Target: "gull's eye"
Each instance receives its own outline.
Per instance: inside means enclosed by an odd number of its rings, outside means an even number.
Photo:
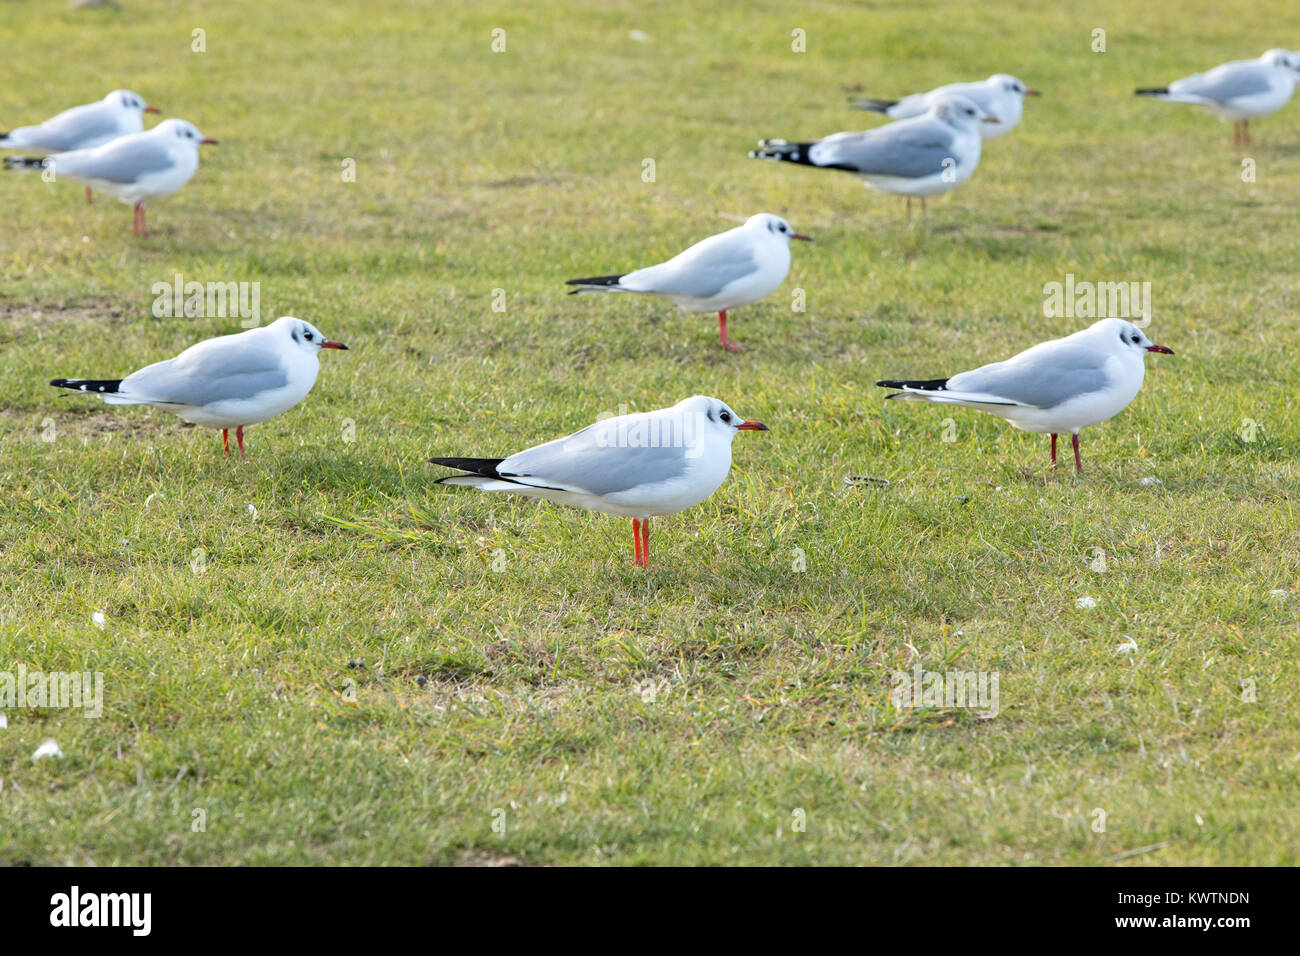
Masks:
[[[313,338],[313,334],[309,331],[304,332],[304,336],[307,341],[311,341]]]
[[[726,422],[730,422],[732,417],[729,411],[721,411],[720,417],[721,421]]]

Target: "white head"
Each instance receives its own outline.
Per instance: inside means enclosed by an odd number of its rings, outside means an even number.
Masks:
[[[929,111],[936,117],[959,130],[978,133],[980,123],[985,122],[994,123],[998,122],[968,98],[958,95],[945,95],[936,100]]]
[[[267,331],[289,343],[313,355],[318,354],[321,349],[336,349],[347,350],[348,346],[340,342],[328,339],[312,324],[298,318],[285,316],[277,319],[267,327]]]
[[[769,428],[759,421],[743,419],[725,403],[715,398],[696,395],[679,402],[675,408],[680,409],[684,416],[691,416],[691,426],[684,433],[704,437],[724,438],[729,444],[740,431],[765,431]]]
[[[161,113],[160,109],[148,105],[142,97],[132,91],[124,89],[117,89],[105,96],[103,101],[119,109],[140,114],[141,118],[144,113]]]
[[[1278,47],[1267,51],[1259,57],[1260,61],[1274,67],[1282,68],[1294,72],[1300,69],[1300,59],[1294,54]]]
[[[169,119],[160,123],[149,132],[167,138],[169,142],[174,140],[192,146],[196,151],[200,145],[216,145],[217,141],[206,137],[192,124],[187,121],[179,119]]]
[[[1139,360],[1148,352],[1167,354],[1174,354],[1170,348],[1152,343],[1142,330],[1129,321],[1116,318],[1107,318],[1094,323],[1086,332],[1091,336],[1096,336],[1105,344],[1123,354],[1135,353]]]
[[[761,213],[751,216],[744,224],[746,229],[765,230],[788,244],[791,240],[811,241],[810,237],[796,232],[785,220],[772,214]]]
[[[995,74],[986,79],[987,84],[1007,93],[1018,97],[1022,99],[1027,96],[1037,96],[1042,95],[1036,90],[1030,89],[1016,77],[1006,74]]]

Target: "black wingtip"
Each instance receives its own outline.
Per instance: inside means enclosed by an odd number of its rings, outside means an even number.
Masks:
[[[565,284],[567,285],[591,288],[611,287],[616,286],[626,274],[621,274],[566,280]]]
[[[430,457],[427,462],[459,470],[467,473],[490,478],[498,478],[503,477],[497,473],[497,466],[505,459],[499,458]]]
[[[3,162],[5,169],[20,168],[44,168],[45,158],[39,157],[9,156],[4,158]]]
[[[110,394],[117,393],[122,380],[101,380],[56,378],[50,381],[50,386],[100,394]]]
[[[875,382],[878,387],[901,389],[907,388],[916,390],[931,391],[941,391],[946,390],[948,379],[923,380],[883,380]]]
[[[1135,90],[1135,95],[1144,96],[1154,96],[1168,94],[1170,90],[1166,87],[1161,88],[1139,88]]]
[[[896,100],[885,100],[869,98],[853,97],[849,97],[848,100],[851,107],[859,110],[877,112],[883,114],[899,102]]]

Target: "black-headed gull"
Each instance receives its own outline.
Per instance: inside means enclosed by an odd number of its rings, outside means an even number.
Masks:
[[[743,225],[702,240],[666,262],[622,274],[570,280],[565,284],[579,286],[572,294],[591,292],[630,292],[654,295],[669,299],[689,313],[718,312],[721,346],[730,351],[742,351],[744,347],[727,336],[727,311],[762,299],[777,289],[786,278],[791,260],[789,245],[792,240],[808,241],[810,237],[795,232],[785,220],[775,215],[761,213],[750,217]]]
[[[5,168],[49,169],[56,179],[65,178],[103,191],[134,207],[133,234],[146,235],[144,203],[149,199],[164,197],[177,191],[193,177],[199,166],[199,146],[215,145],[216,141],[206,137],[191,123],[178,119],[168,119],[148,131],[122,136],[96,148],[55,153],[43,158],[5,157]]]
[[[502,458],[433,457],[428,461],[465,472],[439,479],[439,483],[473,486],[481,490],[511,492],[612,515],[633,518],[634,565],[647,565],[650,517],[674,514],[703,501],[721,486],[731,468],[731,443],[740,431],[768,429],[762,422],[743,419],[720,400],[696,395],[664,409],[603,419],[569,436]]]
[[[18,127],[7,133],[0,133],[0,148],[19,148],[51,153],[94,148],[121,136],[143,131],[143,114],[162,112],[156,107],[148,105],[142,97],[130,90],[120,89],[111,92],[99,101],[70,108],[37,125]],[[91,201],[91,188],[86,186],[86,200]]]
[[[95,394],[111,405],[145,404],[166,410],[193,424],[221,429],[224,449],[229,455],[228,430],[235,427],[239,453],[244,455],[243,427],[269,420],[299,403],[312,389],[319,371],[318,355],[321,349],[348,349],[343,343],[328,339],[309,323],[293,317],[282,317],[267,326],[206,340],[191,346],[176,357],[147,366],[121,379],[53,379],[50,385]]]
[[[937,98],[926,113],[861,132],[841,132],[818,141],[793,143],[785,140],[764,140],[748,156],[850,172],[861,178],[868,187],[908,197],[908,218],[911,212],[910,198],[920,196],[924,215],[926,197],[947,192],[969,179],[978,165],[981,153],[980,124],[997,122],[972,101],[962,96],[947,95]]]
[[[875,384],[887,388],[902,389],[888,398],[927,401],[979,409],[1006,419],[1018,429],[1051,435],[1051,462],[1055,465],[1058,433],[1071,432],[1077,471],[1082,475],[1079,430],[1108,420],[1128,406],[1136,396],[1144,380],[1146,352],[1173,354],[1172,349],[1152,343],[1132,322],[1109,317],[1067,337],[1038,344],[1005,361],[990,364],[946,378],[930,380],[882,380]]]
[[[1196,74],[1174,81],[1166,87],[1136,89],[1136,95],[1154,97],[1164,101],[1200,105],[1223,120],[1234,120],[1234,144],[1249,145],[1248,120],[1266,116],[1280,109],[1289,101],[1300,77],[1300,59],[1283,49],[1271,49],[1256,59],[1228,62],[1201,74]]]
[[[961,95],[973,102],[997,122],[979,126],[981,138],[986,141],[1004,136],[1017,126],[1022,116],[1025,97],[1036,97],[1041,95],[1037,90],[1031,89],[1015,76],[999,73],[982,81],[953,83],[938,87],[927,92],[909,95],[897,100],[888,100],[868,98],[852,98],[851,103],[855,108],[881,113],[892,119],[903,119],[921,115],[929,111],[936,101],[946,95]]]

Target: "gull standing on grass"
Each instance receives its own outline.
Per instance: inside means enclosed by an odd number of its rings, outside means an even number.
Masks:
[[[5,157],[5,168],[46,169],[54,179],[66,178],[103,191],[134,207],[133,234],[144,236],[146,232],[144,203],[149,199],[164,197],[177,191],[193,177],[199,166],[199,146],[216,145],[216,141],[206,137],[191,123],[178,119],[169,119],[148,131],[123,136],[95,148],[56,153],[43,158],[21,157]]]
[[[656,295],[670,300],[689,313],[718,312],[721,346],[728,351],[743,351],[745,347],[727,336],[727,311],[760,300],[776,290],[785,281],[791,262],[789,245],[792,240],[810,241],[810,237],[795,232],[786,221],[775,215],[760,213],[749,218],[743,225],[702,240],[666,262],[623,274],[568,280],[566,284],[579,286],[572,294],[592,292],[630,292]]]
[[[243,428],[270,419],[298,404],[312,389],[319,371],[318,355],[321,349],[348,349],[343,343],[326,338],[312,324],[293,317],[281,317],[270,325],[197,343],[174,358],[148,365],[122,379],[53,379],[49,385],[96,394],[110,405],[145,404],[171,412],[194,424],[221,429],[224,451],[229,455],[228,430],[235,427],[239,455],[244,456]]]
[[[907,197],[907,214],[911,218],[911,197],[920,196],[923,214],[929,222],[924,198],[952,190],[971,177],[979,162],[981,151],[980,124],[998,122],[965,96],[945,95],[934,100],[927,113],[861,132],[841,132],[818,141],[793,143],[782,139],[759,141],[759,149],[749,152],[749,156],[850,172],[861,178],[868,187]]]
[[[1154,344],[1131,322],[1109,317],[1067,337],[1039,344],[1009,359],[945,378],[930,380],[882,380],[876,385],[900,390],[887,398],[936,402],[978,409],[1007,419],[1015,428],[1051,435],[1051,462],[1055,466],[1058,433],[1071,432],[1077,472],[1083,474],[1078,438],[1080,429],[1108,420],[1128,406],[1136,396],[1144,380],[1146,353],[1174,354],[1170,348]]]
[[[696,395],[665,409],[604,419],[569,436],[519,452],[507,458],[473,458],[433,457],[428,461],[465,472],[438,479],[439,483],[473,486],[485,491],[505,491],[632,519],[635,565],[647,567],[650,518],[680,512],[706,499],[721,486],[731,468],[731,443],[740,431],[768,431],[764,423],[743,419],[719,399]]]
[[[1037,90],[1031,89],[1016,77],[1006,74],[996,74],[983,81],[946,84],[924,93],[911,94],[896,100],[865,98],[850,98],[853,108],[881,113],[891,119],[906,119],[926,113],[938,99],[948,95],[960,95],[971,101],[998,122],[980,125],[981,140],[988,141],[1004,136],[1017,126],[1022,116],[1025,97],[1037,97],[1041,95]]]
[[[129,90],[120,89],[112,92],[99,101],[70,108],[37,125],[19,127],[7,133],[0,133],[0,148],[19,148],[51,153],[94,148],[122,136],[143,131],[143,114],[162,112],[158,108],[148,105],[142,97]],[[91,188],[86,186],[86,201],[91,202]]]
[[[1202,74],[1196,74],[1174,81],[1166,87],[1136,89],[1136,95],[1153,97],[1168,102],[1186,103],[1202,106],[1222,119],[1234,121],[1234,145],[1250,145],[1248,120],[1266,116],[1282,108],[1289,100],[1300,78],[1300,59],[1283,49],[1271,49],[1256,59],[1228,62]]]

